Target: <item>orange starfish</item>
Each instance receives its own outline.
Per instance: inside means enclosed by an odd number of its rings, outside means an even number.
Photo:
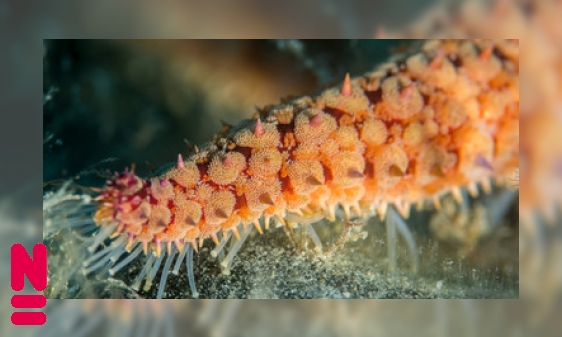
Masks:
[[[210,237],[221,249],[232,234],[243,241],[253,225],[261,234],[263,224],[267,230],[272,218],[281,226],[312,223],[324,218],[334,219],[340,205],[346,219],[377,214],[384,219],[388,204],[393,205],[406,218],[412,204],[422,205],[427,200],[439,206],[439,197],[448,192],[461,199],[460,188],[466,187],[473,194],[478,192],[478,184],[489,190],[491,178],[501,183],[511,178],[518,166],[519,110],[518,44],[507,40],[435,40],[423,43],[416,51],[399,56],[371,73],[352,79],[347,74],[341,87],[328,89],[315,97],[304,97],[273,107],[217,136],[214,141],[186,160],[179,155],[176,166],[161,176],[145,180],[128,171],[114,176],[102,190],[97,199],[100,205],[95,217],[103,235],[119,238],[118,244],[137,255],[141,248],[146,252],[150,249],[155,253],[147,264],[151,270],[157,270],[163,257],[162,244],[167,247],[169,265],[177,249],[183,255],[185,242],[195,249]],[[150,282],[155,273],[142,270],[140,279],[147,273]]]

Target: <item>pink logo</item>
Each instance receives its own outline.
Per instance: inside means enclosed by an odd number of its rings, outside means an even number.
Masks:
[[[26,276],[36,291],[43,291],[47,285],[47,249],[45,245],[40,243],[35,245],[33,249],[33,258],[28,254],[23,245],[16,243],[11,248],[11,286],[12,290],[19,292],[24,289],[24,276]],[[11,303],[15,309],[22,309],[43,308],[46,304],[47,300],[43,294],[16,294],[12,296]],[[46,313],[39,311],[17,311],[11,314],[11,320],[14,325],[43,325],[47,319]]]

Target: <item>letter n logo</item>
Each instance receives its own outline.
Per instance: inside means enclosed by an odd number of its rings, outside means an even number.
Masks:
[[[24,289],[24,276],[26,276],[35,290],[42,292],[47,287],[47,250],[45,245],[40,243],[35,245],[33,249],[33,257],[29,256],[23,245],[16,243],[11,248],[11,284],[12,290],[19,292]],[[43,294],[17,294],[12,296],[11,303],[14,308],[20,309],[43,308],[46,304],[46,299]],[[44,312],[38,311],[31,312],[29,311],[16,311],[11,316],[11,320],[14,325],[42,325],[46,322],[47,318]]]

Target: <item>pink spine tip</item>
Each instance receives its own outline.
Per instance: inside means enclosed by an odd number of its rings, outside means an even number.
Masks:
[[[350,96],[352,92],[352,90],[350,80],[349,73],[346,73],[345,78],[343,84],[341,88],[341,94],[344,96]]]
[[[167,185],[167,179],[164,179],[160,181],[161,188],[162,187],[166,187]]]
[[[230,154],[226,154],[226,156],[224,157],[222,161],[223,165],[228,167],[229,166],[230,166],[232,162],[232,158],[231,158]]]
[[[264,134],[264,132],[265,132],[261,122],[261,119],[259,118],[258,117],[254,131],[254,135],[257,137],[258,137]]]
[[[407,100],[410,98],[413,91],[415,87],[415,83],[413,81],[412,83],[401,91],[401,98],[405,100]]]
[[[482,154],[478,154],[476,157],[475,162],[477,165],[485,168],[491,171],[493,171],[494,170],[492,165],[491,164]]]
[[[321,126],[320,125],[322,121],[322,117],[320,113],[317,114],[311,118],[310,122],[310,126],[315,127]]]
[[[480,58],[483,61],[485,61],[489,59],[492,54],[494,48],[494,44],[492,43],[491,42],[488,46],[481,51]]]
[[[130,186],[136,183],[136,178],[134,174],[132,173],[128,176],[128,180],[127,182],[129,185]]]
[[[433,70],[439,69],[442,64],[442,63],[445,53],[443,49],[439,49],[438,53],[437,54],[428,67]]]
[[[177,163],[177,168],[180,169],[184,169],[185,167],[185,166],[182,155],[180,154],[178,154]]]

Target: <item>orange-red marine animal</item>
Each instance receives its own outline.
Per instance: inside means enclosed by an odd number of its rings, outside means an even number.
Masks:
[[[383,219],[390,204],[407,218],[412,204],[422,206],[427,201],[439,206],[439,196],[450,192],[462,199],[460,188],[466,188],[473,194],[478,192],[478,184],[488,191],[492,178],[501,184],[512,177],[518,166],[519,148],[519,46],[516,41],[498,40],[433,40],[422,43],[412,52],[398,56],[370,73],[351,79],[347,75],[341,87],[327,89],[315,97],[302,97],[261,111],[255,119],[246,120],[216,136],[213,141],[185,160],[179,155],[175,166],[160,176],[144,179],[127,170],[109,180],[97,198],[99,205],[95,218],[99,230],[91,247],[93,253],[106,238],[112,238],[112,244],[94,254],[87,262],[90,271],[110,264],[112,274],[124,267],[143,251],[152,253],[136,281],[136,287],[145,278],[149,287],[165,256],[165,271],[161,280],[158,297],[162,296],[167,273],[172,267],[172,259],[179,254],[172,270],[177,273],[182,261],[186,260],[192,290],[196,295],[191,262],[193,250],[208,237],[215,242],[219,252],[232,235],[239,240],[222,263],[226,268],[253,226],[260,232],[274,221],[280,226],[307,225],[324,218],[334,219],[339,211],[347,219],[378,214]]]

